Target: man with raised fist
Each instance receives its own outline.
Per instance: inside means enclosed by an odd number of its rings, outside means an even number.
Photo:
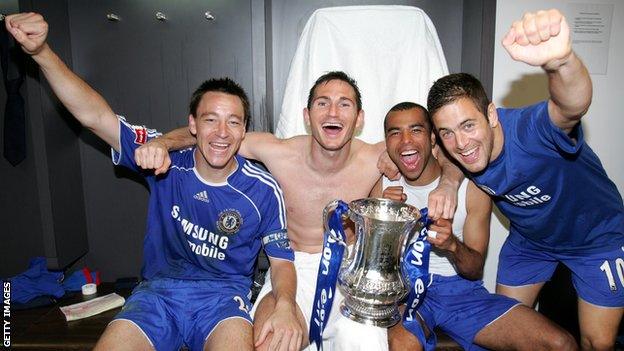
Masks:
[[[510,233],[500,253],[497,281],[497,292],[517,299],[532,307],[540,290],[560,262],[572,270],[572,280],[577,292],[582,349],[612,350],[624,308],[624,208],[621,197],[615,185],[608,177],[597,156],[585,142],[580,121],[589,108],[592,97],[592,83],[587,69],[571,48],[570,29],[563,15],[555,9],[525,14],[522,19],[513,23],[502,44],[514,60],[541,67],[547,75],[550,98],[531,106],[515,109],[497,109],[488,99],[480,82],[469,74],[451,74],[435,82],[428,95],[428,109],[442,145],[479,187],[491,196],[500,210],[510,221]]]
[[[56,95],[77,120],[111,146],[113,162],[131,169],[144,176],[150,188],[149,207],[144,245],[143,280],[126,302],[123,309],[108,326],[96,346],[96,350],[177,350],[184,345],[193,350],[254,350],[249,295],[256,258],[261,248],[265,250],[273,270],[272,281],[275,306],[264,323],[274,334],[269,350],[299,350],[303,340],[303,332],[297,321],[295,301],[296,279],[293,263],[294,255],[287,236],[286,210],[281,189],[273,177],[237,154],[245,133],[245,123],[249,115],[249,101],[243,89],[229,78],[211,79],[200,85],[191,98],[188,129],[197,139],[197,146],[171,155],[172,167],[166,175],[157,176],[143,170],[134,162],[134,151],[159,133],[141,126],[134,126],[115,114],[104,99],[66,66],[45,42],[49,27],[40,14],[25,13],[6,17],[6,28],[38,64]]]

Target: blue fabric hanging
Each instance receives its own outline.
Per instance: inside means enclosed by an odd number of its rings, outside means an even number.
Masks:
[[[42,257],[31,258],[28,269],[22,273],[14,277],[7,279],[11,284],[11,302],[24,304],[40,296],[52,296],[56,298],[62,297],[65,293],[65,291],[61,284],[63,277],[63,272],[52,272],[47,269],[46,259]]]

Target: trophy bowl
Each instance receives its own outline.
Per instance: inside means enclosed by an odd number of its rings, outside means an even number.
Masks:
[[[419,232],[422,226],[419,211],[416,207],[389,199],[365,198],[349,202],[348,217],[355,223],[356,243],[343,258],[338,275],[338,286],[345,298],[341,304],[340,310],[343,315],[357,322],[382,327],[389,327],[397,323],[400,319],[398,304],[407,294],[406,284],[400,270],[401,258],[406,245],[415,233]],[[328,214],[336,204],[335,200],[325,208],[324,214],[326,228]]]

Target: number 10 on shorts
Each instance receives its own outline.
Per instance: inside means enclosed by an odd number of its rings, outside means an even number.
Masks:
[[[611,291],[616,291],[617,289],[612,268],[609,261],[605,260],[600,268],[605,274],[608,280],[610,287]],[[617,272],[620,284],[624,289],[624,259],[618,257],[614,262],[615,269]]]

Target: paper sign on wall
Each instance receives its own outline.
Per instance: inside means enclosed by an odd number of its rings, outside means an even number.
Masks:
[[[614,4],[600,4],[572,3],[567,6],[566,17],[568,20],[571,31],[573,49],[581,58],[591,74],[605,74],[607,73],[612,17],[614,9]]]

